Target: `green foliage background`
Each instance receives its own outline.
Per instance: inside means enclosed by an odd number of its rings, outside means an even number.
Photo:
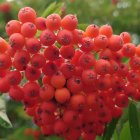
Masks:
[[[17,19],[18,10],[22,7],[26,6],[30,6],[34,8],[37,12],[39,16],[43,15],[45,17],[51,13],[59,13],[62,17],[66,14],[71,13],[76,14],[79,20],[80,28],[85,28],[89,24],[95,23],[96,25],[111,24],[115,34],[119,34],[124,31],[127,31],[131,33],[133,39],[131,40],[137,45],[140,41],[140,0],[118,0],[118,4],[113,4],[111,0],[12,0],[10,3],[12,7],[11,11],[6,14],[0,12],[0,36],[4,38],[8,38],[5,32],[5,23],[11,19]],[[0,140],[33,140],[33,137],[28,137],[24,135],[24,129],[30,127],[28,128],[38,129],[33,123],[29,117],[24,113],[24,108],[20,103],[16,103],[10,100],[6,95],[2,95],[1,97],[2,102],[0,102],[0,112],[3,111],[6,115],[5,111],[6,111],[11,122],[13,126],[11,129],[6,127],[11,127],[8,118],[1,123],[0,130]],[[112,140],[140,140],[140,131],[139,127],[140,121],[140,103],[131,103],[129,107],[124,110],[124,115],[118,120],[114,120],[108,125],[105,133],[103,137],[98,137],[97,140],[109,140],[113,134]],[[43,138],[42,136],[41,140],[59,140],[59,137]],[[4,0],[0,0],[0,3],[6,2]],[[3,106],[3,102],[5,102],[7,107]],[[9,126],[5,125],[9,123]]]

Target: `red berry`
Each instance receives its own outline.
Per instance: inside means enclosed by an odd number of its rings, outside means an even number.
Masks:
[[[46,19],[46,25],[48,29],[53,30],[58,30],[60,28],[61,22],[61,17],[57,14],[53,14],[49,15]]]
[[[73,30],[76,29],[77,25],[78,25],[78,21],[76,16],[71,14],[67,15],[61,20],[61,26],[65,29],[69,30]]]
[[[56,38],[55,34],[51,31],[47,29],[47,30],[42,31],[41,35],[40,36],[40,41],[42,44],[47,46],[52,45],[55,43]]]
[[[15,20],[13,20],[9,21],[6,25],[6,32],[9,36],[13,34],[14,33],[20,33],[21,29],[21,25],[19,21]]]
[[[29,22],[34,22],[36,17],[36,13],[35,10],[30,7],[25,7],[20,9],[18,14],[18,18],[22,23]]]

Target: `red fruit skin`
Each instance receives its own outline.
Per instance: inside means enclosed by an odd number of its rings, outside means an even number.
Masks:
[[[77,77],[72,77],[68,79],[67,84],[67,88],[74,94],[76,94],[82,91],[83,87],[83,84],[81,78]]]
[[[27,22],[23,24],[22,23],[21,29],[21,33],[24,37],[28,37],[29,38],[34,37],[37,31],[37,30],[36,26],[32,23],[31,22]]]
[[[111,26],[106,24],[106,25],[101,26],[99,30],[99,34],[107,36],[109,38],[112,36],[113,32],[113,31]]]
[[[120,50],[121,49],[123,45],[123,41],[121,37],[117,35],[112,35],[109,39],[109,45],[108,46],[110,50],[115,52]]]
[[[9,83],[8,82],[5,78],[1,78],[0,81],[0,93],[5,93],[9,91],[10,87]]]
[[[59,50],[56,46],[52,45],[53,46],[48,46],[44,51],[44,55],[47,60],[53,61],[58,59],[59,57]]]
[[[11,35],[9,39],[10,46],[15,50],[21,50],[25,44],[25,39],[23,35],[19,33],[15,33]]]
[[[47,28],[46,25],[45,21],[46,23],[46,19],[42,17],[37,17],[35,20],[35,24],[37,29],[40,30],[45,30]]]
[[[123,108],[127,106],[128,106],[129,100],[127,96],[123,94],[118,94],[116,97],[115,101],[116,105]]]
[[[18,101],[22,101],[24,96],[24,92],[23,92],[22,88],[21,88],[18,86],[12,86],[9,91],[9,95],[13,100]]]
[[[98,36],[99,32],[99,27],[97,25],[93,24],[92,24],[87,27],[85,32],[87,36],[92,37],[90,38],[94,38]]]
[[[7,32],[8,36],[12,35],[14,33],[20,33],[21,29],[21,25],[19,21],[15,20],[13,20],[9,21],[6,25],[5,30],[6,28],[6,34]]]
[[[61,46],[60,51],[61,56],[66,59],[72,59],[75,53],[75,51],[74,46],[69,45],[67,46]]]
[[[62,28],[66,29],[71,31],[77,28],[78,22],[77,17],[74,15],[70,14],[68,15],[67,15],[64,17],[63,18],[61,21],[61,24]]]
[[[124,43],[130,43],[131,41],[131,37],[129,33],[127,32],[122,32],[120,35],[123,40]]]
[[[55,98],[58,103],[62,104],[67,102],[70,98],[70,91],[66,88],[59,88],[61,89],[56,89],[55,94]]]
[[[54,33],[48,29],[47,29],[43,31],[42,32],[40,36],[40,41],[43,45],[48,46],[53,45],[55,43],[56,39],[56,37]]]
[[[46,19],[46,23],[45,21],[46,24],[46,27],[51,30],[58,30],[60,28],[61,24],[61,17],[57,14],[53,14],[49,15]]]
[[[19,11],[18,16],[19,21],[23,22],[21,23],[29,22],[33,22],[34,23],[36,18],[36,14],[35,10],[30,7],[23,7],[25,8],[21,8]]]
[[[54,87],[48,84],[46,84],[41,88],[40,89],[40,93],[39,91],[40,98],[44,101],[50,101],[54,96],[55,91]]]
[[[41,48],[41,44],[39,40],[33,37],[33,38],[26,39],[26,46],[25,46],[28,52],[32,54],[36,54],[38,51],[39,53],[39,51]]]
[[[10,56],[6,54],[0,54],[0,70],[4,70],[10,68],[10,67],[12,64],[12,62]]]
[[[57,35],[57,42],[61,45],[70,45],[73,41],[73,36],[71,32],[67,30],[63,29],[64,30],[60,30]]]

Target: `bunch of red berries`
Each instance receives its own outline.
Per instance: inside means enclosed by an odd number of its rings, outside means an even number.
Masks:
[[[76,16],[70,14],[61,19],[61,17],[57,14],[52,14],[45,18],[36,16],[36,12],[31,7],[26,7],[19,10],[18,17],[19,21],[15,20],[9,21],[6,26],[6,31],[9,36],[9,40],[10,46],[0,54],[0,72],[1,70],[0,89],[1,92],[8,92],[11,98],[16,101],[20,101],[24,104],[27,114],[33,118],[35,124],[41,128],[42,134],[47,136],[52,135],[58,135],[62,137],[66,140],[78,140],[82,137],[85,140],[94,140],[97,135],[103,135],[105,127],[113,118],[119,118],[123,112],[123,108],[127,107],[130,99],[140,100],[140,46],[138,47],[131,43],[131,38],[129,32],[124,32],[119,35],[114,35],[111,25],[104,25],[100,27],[94,24],[88,26],[85,31],[77,29],[78,21]],[[128,61],[124,63],[124,58]]]

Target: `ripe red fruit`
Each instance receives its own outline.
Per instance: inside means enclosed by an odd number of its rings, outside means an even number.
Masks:
[[[0,68],[1,70],[11,68],[9,67],[13,64],[12,63],[10,56],[9,56],[6,54],[0,54]]]
[[[73,42],[74,44],[78,44],[82,42],[82,38],[84,37],[84,31],[78,29],[74,29],[72,32],[73,38]]]
[[[52,45],[55,43],[56,38],[55,34],[51,31],[47,29],[43,31],[42,32],[40,36],[40,41],[42,44],[47,46]]]
[[[18,14],[18,18],[22,23],[29,22],[34,22],[36,18],[36,14],[35,10],[30,7],[25,7],[20,9]]]
[[[40,88],[40,93],[39,94],[42,100],[45,101],[50,101],[54,96],[55,91],[54,87],[48,84],[45,84],[44,86]]]
[[[63,63],[60,67],[60,70],[64,76],[68,79],[68,78],[72,77],[75,71],[75,67],[72,63],[68,62]]]
[[[116,105],[123,108],[128,106],[129,100],[127,96],[123,94],[119,94],[115,96],[117,97],[116,98],[115,101]]]
[[[100,59],[111,60],[113,56],[112,51],[109,49],[107,48],[105,49],[101,51],[100,50],[99,57]]]
[[[95,73],[96,72],[90,69],[87,70],[84,70],[82,73],[82,80],[84,84],[91,86],[93,83],[97,82],[97,74]]]
[[[111,66],[109,61],[102,59],[100,59],[96,61],[95,66],[95,70],[98,74],[102,75],[107,74],[109,74],[111,70]]]
[[[112,27],[110,25],[106,24],[106,25],[101,26],[99,30],[99,34],[104,35],[109,38],[112,36],[113,32]]]
[[[67,88],[74,94],[76,94],[82,91],[83,85],[81,78],[77,77],[70,77],[72,78],[68,79],[67,84]]]
[[[59,49],[54,45],[50,46],[48,46],[44,51],[44,55],[47,60],[49,60],[53,61],[58,59],[59,57]]]
[[[48,61],[42,68],[42,72],[46,75],[50,76],[57,72],[57,68],[56,64],[50,61]]]
[[[54,127],[53,130],[54,128],[54,133],[58,135],[62,135],[66,130],[66,126],[64,122],[65,121],[59,120],[58,120],[54,123]]]
[[[123,40],[124,43],[130,43],[131,39],[131,37],[129,33],[127,32],[122,32],[120,35]]]
[[[108,38],[104,35],[100,35],[98,36],[94,39],[94,43],[97,49],[105,49],[108,45]]]
[[[60,51],[61,56],[65,59],[72,59],[75,53],[75,51],[74,46],[70,45],[66,46],[61,46]]]
[[[41,75],[41,71],[38,69],[32,66],[27,66],[25,70],[25,74],[26,78],[30,81],[34,81],[39,79]]]
[[[8,82],[5,78],[0,78],[0,91],[1,93],[5,93],[9,91],[10,87],[9,83]]]
[[[37,31],[36,27],[33,23],[29,22],[25,22],[27,23],[22,24],[21,29],[21,33],[24,37],[28,37],[29,38],[34,37]]]
[[[77,117],[78,114],[73,110],[66,110],[63,115],[63,121],[67,124],[71,125],[73,122],[74,121],[78,119],[78,115]]]
[[[45,24],[46,20],[46,19],[42,17],[37,17],[35,20],[35,25],[38,30],[45,30],[46,28],[46,22]]]
[[[73,36],[71,32],[67,30],[63,29],[64,30],[60,30],[57,35],[57,40],[60,45],[70,45],[71,44],[73,40]]]
[[[61,24],[62,28],[69,30],[73,30],[76,29],[77,25],[78,25],[78,21],[76,16],[71,14],[68,14],[70,15],[66,15],[61,21]]]
[[[7,74],[5,78],[6,78],[10,86],[11,85],[16,85],[20,84],[21,80],[22,80],[22,76],[20,72],[16,70],[12,71],[11,71],[8,73]]]
[[[87,37],[86,37],[82,39],[82,41],[80,49],[84,52],[90,52],[95,49],[94,48],[95,45],[93,40]]]
[[[25,40],[24,36],[19,33],[15,33],[11,35],[9,39],[10,46],[14,49],[17,50],[21,50],[25,44]]]
[[[83,69],[87,69],[93,67],[95,63],[95,59],[93,55],[94,54],[89,53],[85,53],[84,55],[84,53],[80,56],[79,60],[79,64],[82,68],[83,66]]]
[[[51,30],[58,30],[60,28],[61,22],[61,17],[57,14],[53,14],[49,15],[46,19],[46,27]]]
[[[6,32],[9,36],[13,34],[14,33],[20,33],[21,29],[21,25],[19,21],[15,20],[13,20],[9,21],[6,25],[6,29],[5,27],[6,31]]]
[[[94,38],[98,36],[99,32],[99,27],[97,25],[93,24],[92,24],[87,27],[85,32],[88,37]]]
[[[28,51],[33,54],[37,53],[41,48],[41,45],[39,40],[35,38],[28,38],[30,39],[26,39],[26,46],[25,46]]]
[[[108,46],[111,51],[118,51],[122,48],[123,44],[123,41],[121,37],[117,35],[112,35],[109,39],[109,45]]]
[[[140,66],[140,57],[135,56],[131,58],[130,59],[129,63],[131,67],[131,68],[135,70],[139,70]]]
[[[13,100],[17,101],[21,101],[22,100],[24,96],[24,92],[23,91],[19,86],[12,86],[9,91],[9,95]]]
[[[78,110],[82,110],[85,106],[86,101],[84,96],[79,94],[75,94],[77,95],[73,95],[70,100],[70,105],[72,109]]]
[[[130,43],[125,43],[122,48],[122,52],[124,56],[129,57],[131,57],[135,55],[136,46],[134,44]]]
[[[58,72],[59,73],[57,73],[53,75],[52,74],[51,81],[51,85],[56,88],[61,88],[65,85],[66,81],[66,79],[63,74],[62,74]]]
[[[36,54],[32,56],[30,61],[32,66],[36,68],[42,68],[44,65],[46,61],[44,56],[43,55],[38,53],[39,54]]]
[[[69,100],[70,98],[70,91],[66,88],[59,88],[61,89],[56,89],[55,94],[55,98],[58,103],[62,104]]]
[[[17,51],[14,56],[14,59],[13,64],[16,69],[22,71],[20,70],[25,70],[28,63],[30,59],[30,56],[28,52],[24,50],[20,50],[22,51]]]
[[[26,83],[23,87],[24,94],[24,98],[26,98],[30,100],[31,100],[39,96],[39,91],[40,87],[39,84],[38,84],[35,82],[30,82]]]

